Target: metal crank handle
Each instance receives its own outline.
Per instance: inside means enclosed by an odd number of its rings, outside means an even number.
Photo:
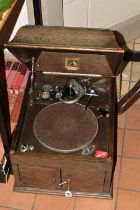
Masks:
[[[140,97],[140,78],[137,83],[135,85],[127,94],[122,97],[118,103],[118,114],[122,114],[123,113]],[[140,62],[140,51],[136,51],[132,50],[129,49],[124,52],[124,59],[123,57],[124,61],[130,62],[128,61]]]
[[[135,85],[127,94],[122,97],[118,103],[118,114],[121,114],[127,110],[140,96],[140,78],[139,80]]]

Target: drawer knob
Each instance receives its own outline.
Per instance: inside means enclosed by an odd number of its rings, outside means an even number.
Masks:
[[[72,197],[72,192],[70,190],[66,190],[68,191],[65,191],[65,197],[70,197],[68,198]]]

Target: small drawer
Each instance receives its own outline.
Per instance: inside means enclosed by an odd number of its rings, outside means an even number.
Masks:
[[[62,175],[63,181],[63,182],[69,179],[70,180],[70,184],[69,189],[72,191],[82,192],[97,193],[102,193],[103,191],[105,175],[105,171],[100,172],[96,170],[97,171],[93,170],[85,171],[80,170],[76,170],[74,171],[63,171],[63,177]],[[67,184],[64,184],[63,186],[63,190],[67,190]]]
[[[22,187],[38,188],[45,189],[60,189],[59,182],[60,184],[60,170],[59,168],[47,167],[41,167],[25,166],[21,166],[19,167],[19,171]]]

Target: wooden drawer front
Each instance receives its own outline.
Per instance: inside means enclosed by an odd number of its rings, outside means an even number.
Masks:
[[[60,184],[60,170],[59,168],[43,167],[38,167],[24,166],[20,166],[19,168],[19,172],[21,180],[21,183],[23,187],[29,187],[47,189],[60,189],[59,182]]]
[[[88,171],[77,170],[73,171],[63,171],[63,182],[69,179],[70,181],[70,190],[73,191],[81,192],[98,193],[102,193],[103,191],[105,175],[105,172],[93,171],[95,170]],[[63,189],[66,190],[67,190],[67,184],[65,184],[64,186],[63,184]]]

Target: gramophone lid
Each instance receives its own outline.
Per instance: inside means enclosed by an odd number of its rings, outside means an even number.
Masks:
[[[108,68],[111,68],[110,74],[106,76],[116,76],[118,73],[118,68],[121,63],[123,55],[123,50],[119,46],[116,40],[115,36],[113,32],[108,30],[104,30],[83,28],[59,27],[51,26],[25,26],[20,28],[13,40],[4,45],[14,54],[14,55],[24,62],[28,62],[33,56],[38,57],[41,51],[47,51],[63,53],[73,53],[90,54],[88,55],[95,54],[104,55],[106,58],[106,63],[108,63]],[[104,72],[104,77],[106,74],[106,69]],[[101,57],[101,62],[104,62]]]

